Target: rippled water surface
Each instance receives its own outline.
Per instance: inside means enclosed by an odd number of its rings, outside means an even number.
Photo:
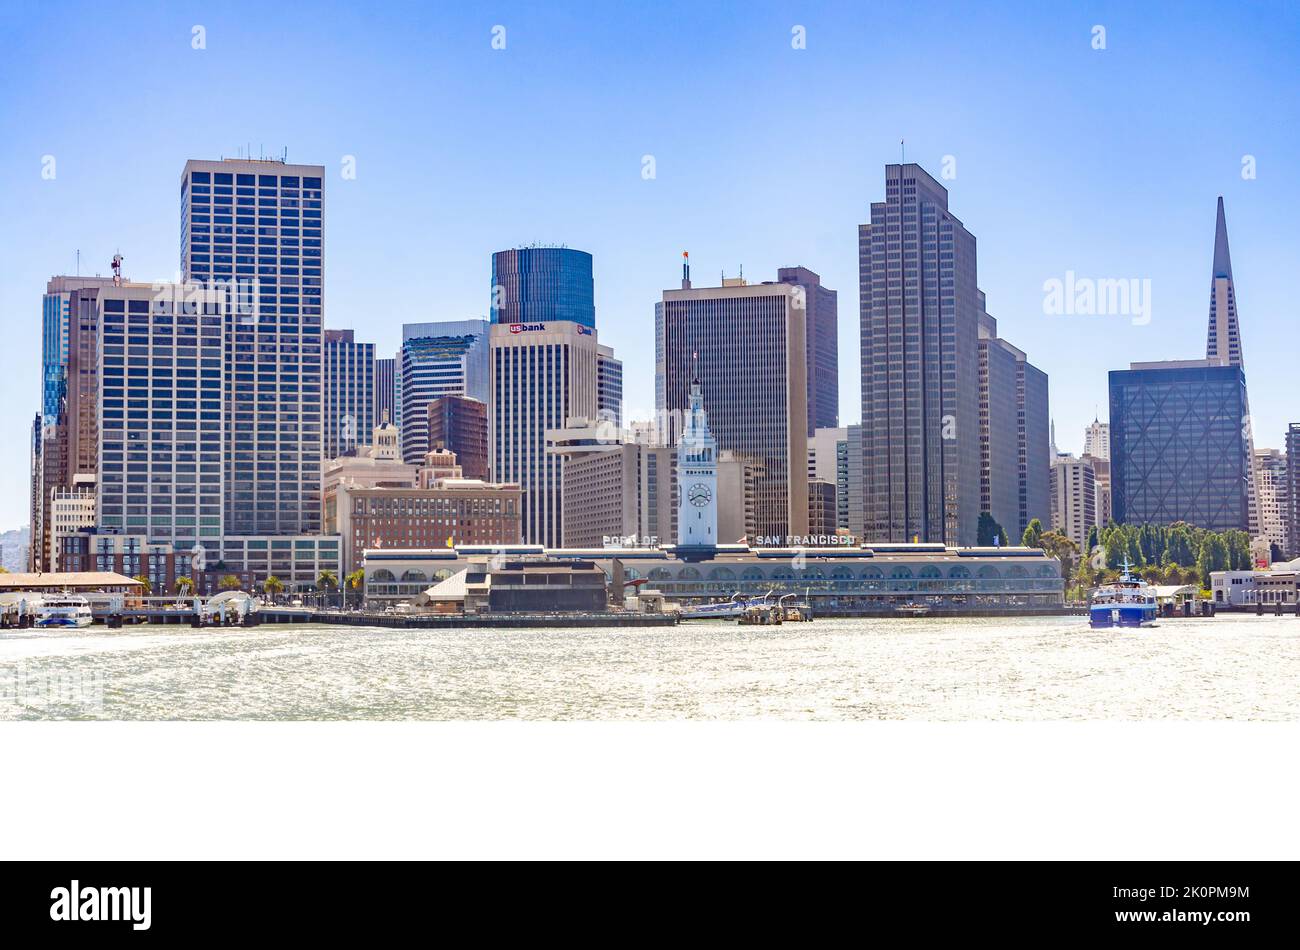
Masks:
[[[721,622],[652,629],[433,631],[286,625],[229,631],[198,631],[179,626],[0,633],[0,719],[745,719],[1254,719],[1300,719],[1300,617],[1222,617],[1171,621],[1143,631],[1090,631],[1084,618],[830,620],[771,628],[744,628]]]

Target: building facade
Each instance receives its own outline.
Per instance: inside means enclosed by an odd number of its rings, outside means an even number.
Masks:
[[[378,421],[374,415],[376,399],[374,343],[356,343],[353,330],[328,330],[324,330],[324,430],[323,435],[324,457],[329,460],[356,448]]]
[[[530,324],[556,322],[572,322],[590,329],[595,329],[593,262],[590,253],[565,247],[524,247],[495,252],[492,257],[492,295],[490,315],[492,324]]]
[[[562,457],[546,451],[546,432],[563,428],[570,418],[595,419],[597,408],[597,343],[595,331],[584,324],[571,321],[552,321],[543,323],[494,324],[490,329],[490,381],[489,440],[490,468],[494,481],[514,483],[522,488],[522,529],[525,542],[559,545],[564,523],[564,465]]]
[[[396,396],[396,357],[375,359],[374,378],[375,401],[373,412],[373,419],[376,424],[380,421],[386,419],[400,425],[397,409],[398,403]]]
[[[1081,552],[1088,551],[1087,540],[1092,529],[1099,524],[1096,506],[1097,492],[1094,471],[1090,461],[1063,454],[1051,465],[1051,528],[1073,540]]]
[[[181,179],[181,271],[183,280],[230,287],[231,300],[225,356],[230,369],[225,431],[228,450],[223,478],[226,485],[225,530],[238,536],[311,534],[320,531],[320,473],[323,450],[322,350],[323,310],[323,166],[227,159],[220,161],[187,161]]]
[[[1290,505],[1289,496],[1289,457],[1279,449],[1255,449],[1254,455],[1261,536],[1286,556],[1292,549],[1289,520]]]
[[[597,349],[597,417],[608,422],[621,429],[623,423],[623,363],[615,357],[611,347],[600,345]]]
[[[885,166],[886,200],[872,204],[870,222],[859,227],[860,311],[865,524],[867,541],[975,543],[980,506],[979,383],[978,321],[982,308],[977,283],[975,238],[948,209],[948,191],[916,164]]]
[[[403,459],[410,464],[419,464],[430,448],[428,441],[428,406],[436,398],[447,395],[467,396],[485,403],[489,399],[488,382],[488,322],[481,319],[404,324],[400,372],[401,419],[397,421],[403,433]]]
[[[661,415],[669,421],[671,439],[676,438],[672,420],[688,413],[692,380],[698,375],[702,388],[702,404],[720,452],[733,452],[762,462],[757,488],[757,534],[779,544],[808,533],[806,365],[805,309],[798,305],[799,287],[781,283],[747,284],[741,279],[726,279],[722,287],[694,288],[685,277],[683,290],[666,290],[656,308],[656,404]]]
[[[802,288],[805,313],[807,365],[806,372],[807,383],[808,435],[813,435],[818,428],[834,429],[838,427],[839,412],[838,349],[838,293],[822,285],[819,275],[805,267],[784,267],[778,269],[777,281]]]
[[[1111,490],[1114,521],[1129,524],[1186,522],[1208,530],[1249,530],[1251,517],[1248,485],[1253,484],[1253,466],[1247,428],[1245,377],[1241,367],[1202,361],[1135,363],[1128,369],[1109,373],[1111,444]]]
[[[1110,456],[1110,429],[1109,424],[1096,420],[1085,429],[1085,438],[1083,454],[1095,458],[1109,460]]]
[[[470,397],[458,395],[443,395],[432,400],[427,407],[428,444],[431,449],[440,446],[454,452],[465,477],[486,480],[489,476],[488,427],[487,403]]]

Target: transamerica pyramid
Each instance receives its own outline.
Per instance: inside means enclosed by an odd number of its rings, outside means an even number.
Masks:
[[[1220,195],[1217,207],[1206,356],[1209,362],[1224,365],[1244,366],[1223,199]],[[1247,451],[1249,531],[1253,539],[1262,533],[1258,500],[1258,474],[1248,404],[1245,415],[1241,422]]]

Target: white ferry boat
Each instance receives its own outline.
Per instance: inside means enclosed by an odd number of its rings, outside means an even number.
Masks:
[[[1096,628],[1152,626],[1159,615],[1155,588],[1131,573],[1129,564],[1126,558],[1119,580],[1114,583],[1100,586],[1091,591],[1090,604],[1090,627]]]
[[[39,628],[54,627],[84,627],[92,624],[93,618],[89,604],[85,597],[65,594],[61,595],[46,596],[36,611],[34,626]]]

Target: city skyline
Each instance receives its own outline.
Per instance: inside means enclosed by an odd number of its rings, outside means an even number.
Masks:
[[[143,38],[159,53],[152,63],[126,56],[111,104],[51,72],[33,32],[50,26],[48,11],[26,16],[4,44],[6,85],[17,91],[6,126],[11,147],[0,158],[9,223],[2,246],[12,271],[0,294],[5,319],[22,332],[3,356],[11,438],[27,445],[40,387],[40,290],[51,276],[70,273],[108,274],[107,259],[120,250],[132,281],[175,280],[177,195],[167,186],[187,159],[225,156],[245,146],[323,165],[329,194],[330,265],[325,275],[328,329],[354,329],[381,354],[397,352],[403,322],[487,317],[491,253],[539,239],[591,252],[601,336],[625,361],[625,416],[630,421],[653,411],[653,368],[633,357],[653,339],[652,303],[674,280],[681,250],[690,249],[700,283],[712,285],[718,272],[768,275],[791,265],[807,267],[840,292],[840,425],[859,421],[855,231],[878,196],[879,169],[905,152],[947,187],[964,223],[980,240],[980,284],[1006,333],[1049,375],[1060,448],[1079,452],[1085,427],[1106,404],[1106,373],[1134,361],[1197,357],[1204,339],[1206,239],[1217,196],[1225,196],[1248,341],[1264,341],[1296,319],[1286,277],[1297,246],[1288,226],[1298,187],[1281,172],[1283,156],[1297,153],[1295,103],[1282,97],[1284,69],[1296,66],[1296,16],[1280,6],[1269,39],[1222,38],[1210,8],[1191,6],[1176,20],[1106,8],[1064,26],[1034,13],[946,11],[947,25],[987,43],[1018,44],[1027,55],[977,93],[957,81],[969,61],[954,55],[901,106],[854,92],[853,44],[887,29],[885,20],[845,8],[806,17],[807,49],[791,48],[789,15],[768,8],[752,18],[676,7],[661,16],[512,9],[487,15],[380,11],[373,25],[357,22],[357,48],[339,51],[342,75],[310,61],[317,28],[294,24],[302,43],[266,46],[288,14],[267,10],[255,33],[234,11],[202,15],[207,47],[191,48],[193,17],[154,12],[118,35],[98,32],[92,17],[60,16],[59,29],[74,42],[92,35],[106,56]],[[219,79],[272,54],[323,81],[236,127],[204,126],[182,145],[130,152],[114,115],[186,116],[214,100]],[[397,78],[414,53],[376,45],[402,21],[447,39],[445,63],[427,68],[454,81],[449,141],[398,127],[405,86]],[[1042,284],[1065,276],[1152,280],[1151,323],[1124,316],[1045,315]],[[793,135],[753,153],[740,123],[801,99],[811,119],[860,122],[846,148],[829,153]],[[1257,447],[1280,448],[1289,419],[1284,349],[1254,345],[1248,363]],[[1236,69],[1240,83],[1225,85],[1200,74],[1158,86],[1167,104],[1155,119],[1119,94],[1212,40],[1223,67]],[[546,125],[560,113],[531,96],[511,102],[545,55],[547,96],[578,92],[576,115],[607,130],[600,143]],[[412,274],[439,287],[428,308],[386,316],[374,304]],[[938,15],[901,9],[888,19],[897,49],[882,49],[884,67],[916,55],[915,29]],[[486,156],[480,142],[494,123],[516,125],[537,143],[524,156]],[[6,526],[26,521],[26,471],[14,469],[0,516]],[[613,71],[612,88],[600,88],[590,65],[553,68],[555,50],[584,51]],[[725,73],[736,62],[766,67],[774,77],[748,86]],[[471,82],[500,107],[490,120],[471,117]],[[796,195],[772,224],[758,193],[778,200],[781,183]],[[1095,101],[1051,96],[1086,77],[1096,86]],[[71,134],[84,118],[102,131],[93,151]],[[682,28],[701,33],[693,54],[672,45]],[[1201,142],[1205,112],[1215,114],[1220,141]],[[1090,48],[1092,23],[1107,25],[1107,49]],[[498,20],[507,27],[507,48],[493,51],[491,29]],[[639,106],[615,120],[610,110],[629,94]],[[1021,98],[1014,108],[992,98],[1013,85]],[[361,104],[380,92],[391,106],[368,111]],[[1246,155],[1258,161],[1258,178],[1242,178]],[[409,183],[424,174],[429,194],[412,195]],[[40,177],[47,154],[57,163],[53,180]],[[717,45],[717,63],[705,63],[699,47]],[[697,139],[688,133],[703,128],[725,133]],[[689,79],[671,75],[689,63]]]

